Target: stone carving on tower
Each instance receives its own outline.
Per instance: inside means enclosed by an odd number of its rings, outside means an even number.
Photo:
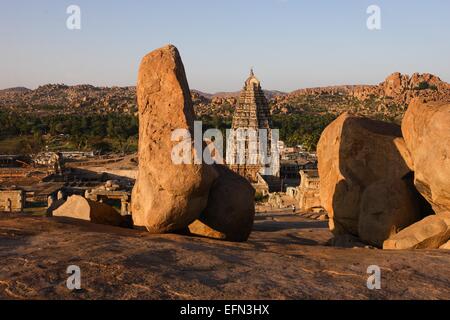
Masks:
[[[277,146],[278,137],[276,130],[272,130],[271,125],[272,127],[269,105],[267,100],[261,87],[260,81],[256,78],[252,69],[248,78],[245,82],[244,87],[240,94],[237,106],[233,116],[232,127],[227,138],[227,147],[226,162],[231,169],[247,178],[252,182],[257,181],[257,174],[268,176],[279,176],[279,156]]]

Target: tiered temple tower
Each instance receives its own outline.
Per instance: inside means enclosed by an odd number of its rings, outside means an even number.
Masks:
[[[276,141],[273,141],[270,112],[268,103],[260,84],[260,82],[255,76],[252,69],[250,75],[245,82],[243,90],[241,91],[237,107],[233,116],[231,133],[227,140],[227,164],[233,170],[253,182],[256,182],[258,173],[265,176],[279,176],[279,160],[278,151],[276,148]],[[267,141],[263,142],[261,136],[267,137]]]

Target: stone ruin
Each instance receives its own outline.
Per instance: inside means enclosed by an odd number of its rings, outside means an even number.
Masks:
[[[315,211],[321,211],[322,207],[320,197],[320,179],[318,174],[318,170],[301,170],[300,173],[301,180],[296,197],[298,200],[299,208],[302,212]]]
[[[127,191],[121,186],[119,181],[108,180],[104,185],[94,189],[85,192],[85,198],[93,201],[98,202],[109,204],[113,204],[115,202],[120,203],[120,212],[122,216],[131,215],[131,192]]]
[[[22,212],[24,207],[25,201],[25,194],[23,190],[0,190],[0,211],[11,213],[16,212],[14,213],[21,212]]]
[[[44,152],[34,155],[32,161],[35,165],[49,168],[49,173],[58,175],[62,175],[64,170],[64,164],[62,155],[60,153],[52,152]]]

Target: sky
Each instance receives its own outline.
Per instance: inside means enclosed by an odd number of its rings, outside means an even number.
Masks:
[[[430,72],[450,83],[450,0],[198,0],[0,0],[0,89],[19,86],[34,88],[45,83],[90,84],[101,86],[124,86],[135,85],[140,61],[145,54],[168,43],[176,45],[181,53],[191,89],[209,92],[240,90],[252,66],[264,89],[291,91],[299,88],[346,84],[378,84],[394,71],[410,74],[417,72]],[[69,16],[66,11],[70,5],[78,5],[81,10],[81,30],[69,30],[65,24]],[[371,4],[380,7],[380,30],[369,30],[366,22],[370,15],[366,10]]]

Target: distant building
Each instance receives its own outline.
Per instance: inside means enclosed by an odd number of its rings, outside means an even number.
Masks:
[[[245,177],[253,183],[260,183],[260,176],[264,177],[266,176],[279,177],[279,155],[277,143],[272,135],[271,120],[269,106],[259,81],[251,70],[250,76],[245,82],[244,87],[240,94],[237,107],[233,116],[232,127],[231,133],[227,140],[226,163],[232,170]],[[268,138],[266,144],[261,144],[260,136],[265,133]]]
[[[299,209],[304,212],[311,211],[316,211],[321,210],[320,187],[320,179],[318,174],[318,170],[300,170],[301,179],[301,183],[299,187],[297,196],[299,201]]]
[[[300,170],[308,170],[317,169],[317,161],[313,161],[302,158],[297,159],[299,160],[282,160],[280,166],[280,177],[284,179],[300,179]]]
[[[23,190],[0,190],[0,211],[7,212],[22,212],[24,207],[25,201],[25,195]]]

